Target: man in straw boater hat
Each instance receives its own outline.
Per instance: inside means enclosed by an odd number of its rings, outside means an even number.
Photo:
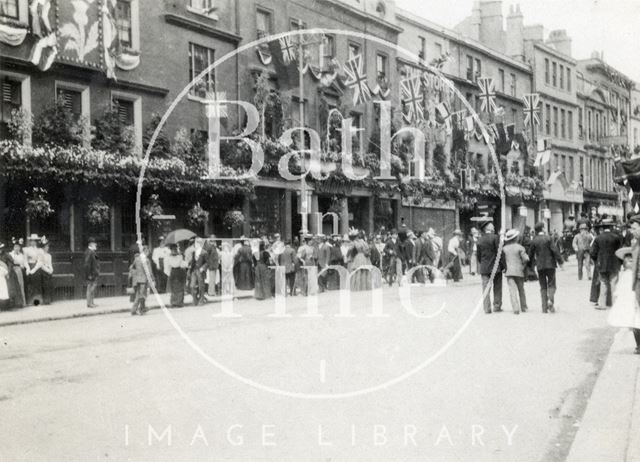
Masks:
[[[479,239],[477,245],[477,253],[479,270],[482,280],[483,295],[489,285],[493,285],[493,312],[502,312],[502,272],[504,268],[504,259],[503,254],[499,252],[500,246],[500,240],[499,236],[495,234],[495,228],[493,224],[493,219],[489,217],[481,217],[475,220],[478,224],[483,234]],[[489,315],[492,311],[490,295],[487,293],[484,299],[484,312]],[[493,278],[491,277],[497,260],[498,264],[497,269]]]
[[[612,304],[612,285],[615,281],[620,267],[620,262],[614,253],[622,247],[622,237],[618,233],[611,231],[614,224],[613,219],[602,220],[598,226],[602,228],[602,232],[594,240],[590,250],[591,257],[597,264],[599,274],[600,286],[600,291],[598,303],[595,308],[602,310],[610,308]]]
[[[572,242],[572,246],[576,254],[578,266],[578,279],[582,281],[583,275],[583,267],[586,267],[586,271],[588,279],[591,280],[591,261],[590,250],[594,239],[589,231],[587,223],[581,223],[579,226],[579,233],[575,235]]]
[[[514,228],[506,232],[503,250],[506,268],[505,273],[509,290],[512,308],[515,315],[528,310],[527,306],[525,288],[525,268],[529,262],[529,258],[524,247],[517,241],[520,232]]]
[[[540,222],[535,225],[535,231],[536,235],[531,242],[528,255],[530,259],[535,265],[538,272],[543,313],[555,313],[554,299],[556,288],[556,269],[558,265],[562,266],[563,259],[557,246],[553,241],[551,237],[545,233],[545,223]]]

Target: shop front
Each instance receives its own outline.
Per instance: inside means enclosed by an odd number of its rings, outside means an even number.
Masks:
[[[555,232],[562,233],[565,220],[570,216],[577,216],[582,209],[584,201],[584,196],[582,187],[576,182],[569,182],[563,172],[557,171],[550,176],[545,189],[543,195],[548,211],[547,215],[540,217],[547,221],[548,227],[548,231],[551,233]]]

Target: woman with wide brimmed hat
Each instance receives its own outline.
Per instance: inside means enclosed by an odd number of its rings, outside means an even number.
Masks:
[[[636,344],[635,354],[640,354],[640,306],[636,299],[636,295],[633,289],[633,252],[632,247],[624,247],[619,249],[615,253],[616,257],[622,261],[623,267],[619,274],[618,281],[616,288],[615,299],[607,319],[608,323],[614,327],[629,328],[633,331]]]
[[[23,249],[26,260],[26,299],[27,305],[39,305],[43,300],[43,273],[42,269],[43,263],[43,258],[42,251],[39,247],[42,238],[36,234],[31,234],[27,240],[29,245]]]

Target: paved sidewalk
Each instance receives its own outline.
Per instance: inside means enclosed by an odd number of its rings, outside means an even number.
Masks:
[[[567,462],[640,462],[640,376],[640,356],[633,354],[635,344],[631,330],[621,329],[616,335],[604,366],[594,388],[577,434],[572,445]]]
[[[0,311],[0,327],[21,324],[68,319],[117,313],[125,313],[130,311],[131,303],[128,296],[101,298],[95,299],[99,307],[91,309],[87,308],[85,299],[77,300],[59,301],[47,306],[32,306],[20,309]],[[457,287],[480,284],[480,277],[465,274],[463,280],[457,283],[447,281],[448,287]],[[158,309],[160,306],[154,294],[150,294],[147,298],[147,309]],[[253,298],[254,291],[236,291],[233,298],[242,299]],[[221,302],[221,297],[208,297],[209,303],[217,303]],[[161,294],[164,305],[169,305],[169,294]],[[189,307],[191,303],[191,296],[185,294],[185,306]],[[393,289],[384,284],[384,290],[397,290],[398,286],[394,284]]]
[[[101,298],[96,299],[97,307],[91,309],[87,308],[85,299],[56,302],[47,306],[32,306],[20,309],[10,310],[0,312],[0,326],[6,326],[75,318],[129,312],[132,304],[128,296]],[[150,293],[147,298],[147,309],[156,309],[161,308],[155,295]],[[238,299],[253,298],[253,291],[236,291],[234,297]],[[222,298],[208,296],[209,303],[219,303]],[[165,305],[169,303],[170,294],[160,294]],[[189,307],[191,303],[191,295],[185,295],[185,306]]]

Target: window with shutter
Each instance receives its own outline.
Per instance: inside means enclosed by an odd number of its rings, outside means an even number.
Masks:
[[[57,94],[57,98],[61,99],[64,103],[64,107],[73,113],[76,118],[79,118],[82,114],[82,100],[80,91],[73,90],[65,88],[59,88]]]
[[[116,98],[113,101],[113,105],[118,114],[119,121],[122,125],[129,126],[134,125],[134,105],[133,101]]]
[[[12,80],[8,78],[2,78],[1,85],[2,122],[8,122],[11,118],[11,114],[14,109],[20,109],[22,104],[21,97],[21,83],[18,81]]]

